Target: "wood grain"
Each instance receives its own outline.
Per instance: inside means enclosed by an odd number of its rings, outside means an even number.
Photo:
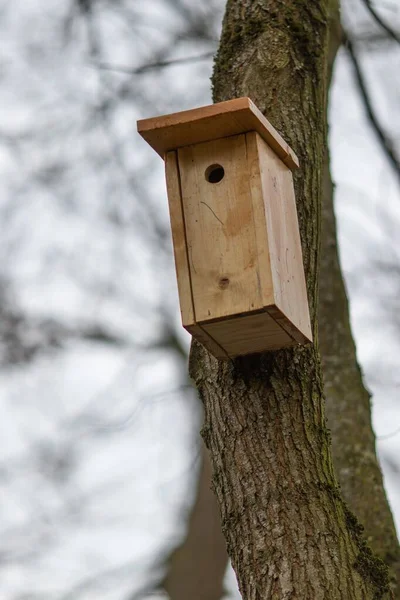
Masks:
[[[182,199],[188,248],[189,264],[194,306],[197,322],[260,310],[263,306],[260,279],[257,242],[255,232],[255,222],[248,171],[246,142],[245,135],[240,135],[185,147],[178,150],[178,157],[181,180]],[[222,165],[225,171],[223,179],[218,183],[209,183],[205,176],[208,167],[214,164]]]
[[[182,324],[188,332],[206,346],[211,353],[218,358],[225,359],[228,357],[223,348],[206,332],[195,322],[195,318],[189,268],[188,264],[187,245],[184,217],[181,200],[181,190],[180,177],[176,151],[168,152],[165,158],[165,168],[171,227],[172,234],[175,264],[182,322]]]
[[[258,273],[261,291],[261,303],[263,307],[269,306],[274,304],[274,295],[273,282],[271,269],[268,236],[267,232],[265,204],[261,182],[261,169],[257,141],[258,134],[254,132],[246,134],[247,167],[254,218],[254,234],[257,247],[257,257],[259,269]]]
[[[171,227],[173,242],[175,265],[180,303],[182,323],[184,327],[190,326],[195,324],[195,320],[187,251],[187,245],[183,212],[182,208],[181,197],[180,178],[176,151],[167,152],[165,159],[165,168]]]
[[[206,330],[203,326],[198,324],[195,324],[190,326],[186,326],[185,329],[208,349],[210,353],[214,355],[216,358],[224,360],[229,359],[229,355],[224,347],[217,342],[212,336],[210,332]]]
[[[219,359],[280,348],[312,340],[292,175],[293,174],[256,130],[246,133],[184,146],[165,154],[166,177],[175,262],[183,326],[215,356]],[[215,164],[223,168],[223,178],[212,184],[208,174]]]
[[[296,341],[282,329],[278,323],[266,312],[262,312],[239,317],[222,320],[210,323],[202,324],[203,329],[218,343],[224,346],[226,353],[231,357],[273,350],[295,345]]]
[[[259,158],[261,181],[264,199],[267,232],[274,292],[274,303],[281,313],[291,324],[291,331],[294,325],[299,331],[298,341],[304,341],[304,336],[307,340],[312,341],[312,337],[300,237],[292,174],[289,168],[287,168],[260,136],[256,135]]]
[[[236,135],[252,131],[256,131],[290,169],[295,169],[300,165],[295,153],[249,98],[244,97],[212,105],[138,121],[137,126],[139,134],[147,141],[160,156],[164,158],[165,153],[181,147]]]
[[[276,305],[273,305],[266,307],[266,310],[271,317],[277,322],[286,333],[294,339],[296,343],[301,344],[306,344],[311,341],[306,335],[293,324],[287,316],[282,313]]]

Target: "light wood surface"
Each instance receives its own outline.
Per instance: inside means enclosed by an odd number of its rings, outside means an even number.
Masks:
[[[263,192],[270,259],[274,293],[274,303],[279,310],[301,333],[299,341],[303,341],[303,336],[311,341],[312,337],[303,264],[302,253],[292,175],[291,171],[287,168],[260,136],[256,134],[261,174],[261,183]]]
[[[306,344],[312,340],[304,335],[275,305],[272,305],[266,308],[266,310],[271,317],[285,330],[287,334],[293,338],[297,343],[302,344]]]
[[[274,319],[266,312],[262,312],[257,314],[252,314],[245,316],[222,320],[202,325],[205,331],[211,335],[220,345],[223,345],[225,350],[230,357],[278,349],[296,344],[292,337],[286,333]]]
[[[184,216],[182,208],[180,176],[179,171],[176,151],[168,152],[165,158],[165,168],[170,217],[174,254],[182,323],[189,333],[205,345],[212,354],[218,358],[226,359],[227,355],[223,348],[218,345],[209,334],[202,329],[200,325],[195,322],[195,318],[189,268],[188,264],[187,245]]]
[[[250,188],[245,135],[241,135],[184,147],[178,150],[178,157],[181,180],[182,199],[188,248],[189,266],[196,318],[197,322],[258,310],[263,307],[258,258],[258,251],[255,231],[256,227]],[[205,175],[209,166],[214,164],[222,165],[226,173],[220,183],[208,183]]]
[[[249,98],[245,97],[194,109],[147,119],[139,120],[137,124],[138,132],[163,159],[166,152],[185,146],[236,135],[252,131],[257,131],[265,141],[288,167],[292,169],[299,167],[299,162],[295,153]]]
[[[210,141],[187,144],[165,154],[166,178],[177,279],[183,326],[215,356],[220,359],[281,348],[312,340],[292,174],[273,149],[257,131],[221,137],[226,121],[214,121],[223,128],[217,128],[215,138]],[[196,121],[187,117],[185,126]],[[210,119],[216,118],[212,111]]]
[[[188,332],[205,346],[216,358],[224,360],[229,359],[229,355],[226,351],[210,334],[202,325],[197,324],[190,326],[186,326],[185,328]]]
[[[261,171],[257,141],[258,134],[254,132],[246,134],[247,167],[249,183],[250,183],[251,202],[253,207],[254,221],[254,234],[257,247],[258,275],[261,292],[261,303],[264,308],[274,304],[274,293],[271,269],[269,246],[266,222],[266,215],[264,197],[261,182]]]
[[[171,227],[173,242],[175,265],[180,303],[182,323],[184,327],[194,325],[195,321],[189,268],[188,264],[187,245],[184,217],[182,208],[181,197],[180,179],[176,152],[172,151],[167,153],[165,159],[165,168]]]

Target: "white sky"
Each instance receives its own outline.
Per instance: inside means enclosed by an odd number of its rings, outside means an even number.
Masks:
[[[192,477],[196,472],[197,449],[193,441],[199,420],[198,409],[191,392],[177,390],[185,382],[180,363],[161,350],[152,353],[70,341],[62,352],[43,355],[27,367],[9,369],[0,375],[0,486],[0,553],[12,554],[6,565],[1,563],[0,596],[7,600],[62,599],[85,579],[127,562],[129,567],[106,579],[101,589],[92,584],[74,589],[72,600],[124,598],[130,589],[141,587],[156,552],[167,550],[171,541],[182,534],[181,511],[191,500]],[[112,165],[108,135],[99,127],[85,129],[91,107],[101,100],[99,77],[86,55],[85,28],[75,25],[73,46],[61,43],[60,19],[68,13],[68,2],[32,0],[5,5],[0,27],[3,79],[0,95],[0,208],[3,226],[4,274],[13,282],[16,298],[30,314],[55,317],[65,322],[100,322],[141,345],[156,335],[162,322],[157,312],[159,297],[170,306],[176,324],[179,313],[172,255],[161,259],[147,242],[137,201]],[[355,90],[346,57],[342,51],[336,66],[330,112],[333,175],[337,185],[336,206],[342,262],[347,279],[358,355],[373,395],[373,414],[380,455],[399,464],[400,434],[379,440],[400,427],[398,393],[399,335],[381,308],[391,287],[373,288],[369,264],[373,258],[400,253],[396,245],[400,214],[400,188],[370,129]],[[152,72],[137,80],[139,99],[135,105],[126,104],[113,114],[112,126],[126,162],[161,222],[167,223],[167,203],[162,162],[135,133],[135,119],[210,103],[211,61]],[[101,23],[107,62],[140,65],[151,59],[149,49],[162,48],[180,27],[179,17],[161,1],[136,5],[141,32],[135,39],[109,8]],[[371,79],[378,116],[396,140],[400,140],[398,56],[388,51],[363,57]],[[382,462],[389,498],[400,529],[400,484],[387,459]],[[127,231],[113,225],[104,211],[122,208],[136,215]],[[173,56],[195,55],[209,49],[184,40],[175,47]],[[35,174],[51,165],[57,183],[51,188],[41,185]],[[67,476],[55,485],[52,470],[64,459]],[[222,2],[215,1],[215,37],[218,31]],[[8,138],[23,135],[19,149],[14,153]],[[98,164],[86,163],[87,153],[96,147]],[[123,83],[125,76],[113,76],[107,84]],[[389,376],[379,378],[384,363]],[[180,331],[186,345],[190,336]],[[388,236],[387,220],[394,229]],[[381,218],[383,207],[389,219]]]

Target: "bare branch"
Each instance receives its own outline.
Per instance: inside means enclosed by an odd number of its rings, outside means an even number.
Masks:
[[[373,18],[376,22],[387,34],[387,35],[400,44],[400,34],[394,31],[390,26],[385,23],[376,11],[372,4],[371,0],[362,0],[367,9]]]
[[[389,439],[394,437],[398,434],[400,433],[400,427],[399,427],[390,433],[382,435],[376,436],[376,439],[380,441]]]
[[[70,589],[67,593],[61,596],[60,600],[76,600],[85,592],[91,589],[98,589],[107,584],[109,585],[111,581],[120,580],[121,578],[129,576],[131,578],[141,572],[140,567],[144,567],[145,562],[144,560],[141,566],[136,559],[128,561],[124,564],[109,568],[89,576],[80,582],[74,587]],[[151,582],[146,584],[143,584],[133,597],[135,599],[143,598],[145,594],[150,592],[154,587]]]
[[[400,160],[396,155],[394,147],[392,142],[385,133],[376,116],[364,76],[358,59],[354,50],[353,43],[345,33],[344,38],[345,40],[344,45],[347,51],[353,66],[356,78],[356,82],[367,113],[369,121],[378,138],[384,152],[395,172],[400,181]]]
[[[149,71],[167,67],[177,65],[199,62],[210,58],[214,56],[214,52],[208,52],[200,55],[164,61],[160,61],[142,66],[137,68],[132,68],[120,65],[115,65],[104,63],[93,63],[95,67],[100,69],[129,74],[132,75],[139,75]]]

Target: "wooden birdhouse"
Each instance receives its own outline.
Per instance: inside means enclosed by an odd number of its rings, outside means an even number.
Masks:
[[[183,326],[219,359],[266,351],[308,342],[312,339],[292,174],[299,165],[296,155],[248,97],[196,109],[138,121],[138,132],[165,161],[167,187],[178,285]]]

